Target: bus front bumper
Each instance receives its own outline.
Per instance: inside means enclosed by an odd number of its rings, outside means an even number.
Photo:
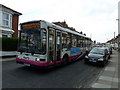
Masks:
[[[43,68],[47,69],[52,67],[54,64],[55,63],[42,62],[40,62],[28,60],[16,58],[16,62],[20,64],[24,64],[23,65],[37,68],[42,68],[43,70]]]

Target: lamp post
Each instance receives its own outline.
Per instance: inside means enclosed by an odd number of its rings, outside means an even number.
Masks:
[[[115,31],[114,33],[114,50],[115,48]]]
[[[119,31],[119,17],[118,17],[118,19],[115,20],[118,21],[118,34],[120,33],[120,31]],[[118,48],[120,48],[119,46],[119,41],[117,43],[118,44]],[[118,15],[119,16],[119,15]]]

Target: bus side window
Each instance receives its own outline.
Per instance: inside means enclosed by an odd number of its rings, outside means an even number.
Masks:
[[[85,46],[85,39],[83,37],[83,49]]]
[[[68,33],[67,36],[67,48],[71,48],[72,47],[71,43],[72,45],[72,38],[70,33]]]
[[[62,35],[62,48],[67,48],[67,33],[63,32]]]
[[[80,37],[78,37],[77,40],[77,47],[80,47]]]
[[[83,47],[83,38],[81,36],[80,41],[80,47]]]
[[[77,36],[76,35],[72,35],[72,47],[77,47]]]
[[[47,39],[47,32],[44,28],[44,30],[42,30],[42,50],[45,55],[46,52],[46,45],[47,41],[46,43]]]

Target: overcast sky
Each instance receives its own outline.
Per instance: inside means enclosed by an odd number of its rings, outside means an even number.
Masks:
[[[21,15],[19,19],[19,23],[20,23],[33,20],[45,20],[49,22],[66,21],[68,25],[68,26],[73,27],[78,31],[83,31],[81,32],[86,33],[87,36],[92,38],[92,40],[96,40],[98,42],[105,42],[108,40],[112,39],[114,36],[114,31],[117,36],[118,32],[118,23],[116,20],[118,17],[118,1],[120,0],[0,0],[0,3],[6,6],[23,14],[24,15]]]

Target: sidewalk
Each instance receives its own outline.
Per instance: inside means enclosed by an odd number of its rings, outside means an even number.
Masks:
[[[16,51],[0,51],[0,61],[10,61],[15,59],[16,57],[17,54],[18,56],[18,52]]]
[[[103,73],[102,71],[101,73],[97,80],[91,85],[91,88],[118,88],[118,81],[119,83],[118,78],[119,80],[118,73],[118,64],[119,66],[118,58],[120,58],[120,55],[119,57],[120,52],[119,55],[118,52],[113,50],[113,55],[112,53],[111,58],[108,63],[104,69]]]
[[[18,54],[17,51],[0,51],[0,57],[5,56],[14,56]]]

